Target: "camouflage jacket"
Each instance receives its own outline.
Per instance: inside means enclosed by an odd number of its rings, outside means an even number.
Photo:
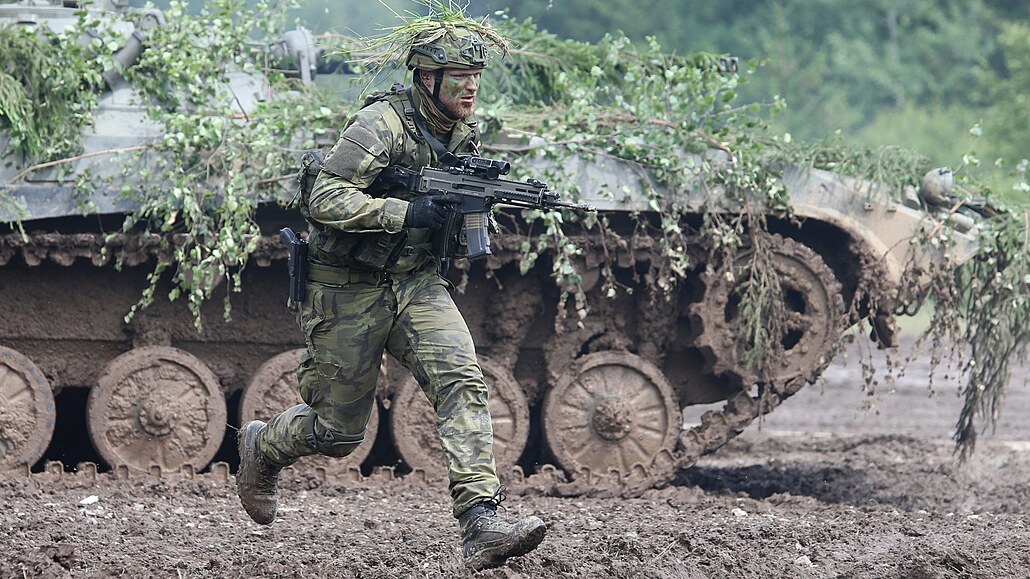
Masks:
[[[409,200],[417,195],[403,189],[392,190],[384,196],[376,197],[368,194],[367,190],[385,166],[396,165],[417,171],[426,165],[439,166],[437,156],[416,128],[412,117],[413,111],[405,91],[389,93],[361,109],[350,119],[338,141],[327,156],[308,199],[303,200],[302,212],[311,224],[309,258],[317,263],[366,270],[384,269],[393,273],[407,272],[423,264],[431,255],[428,249],[433,233],[429,230],[403,227]],[[470,118],[456,124],[449,135],[436,135],[452,153],[461,154],[476,152],[479,144],[476,123]],[[377,247],[386,247],[392,254],[385,266],[368,256]],[[418,90],[413,90],[415,106],[421,106]]]

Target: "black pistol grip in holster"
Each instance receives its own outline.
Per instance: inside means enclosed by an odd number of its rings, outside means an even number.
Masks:
[[[303,302],[305,298],[306,283],[308,275],[308,245],[307,241],[300,239],[290,227],[280,229],[280,238],[288,250],[289,292],[289,299],[293,302]]]

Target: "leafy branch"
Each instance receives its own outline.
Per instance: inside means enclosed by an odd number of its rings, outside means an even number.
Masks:
[[[0,73],[0,129],[9,132],[9,154],[23,158],[50,161],[79,153],[81,146],[80,131],[91,123],[91,112],[97,107],[99,89],[103,84],[102,73],[111,61],[111,49],[103,40],[108,37],[97,20],[91,20],[85,10],[76,11],[77,21],[59,34],[42,27],[34,28],[0,24],[0,59],[4,64],[4,71]],[[84,45],[78,40],[86,34],[93,40]]]

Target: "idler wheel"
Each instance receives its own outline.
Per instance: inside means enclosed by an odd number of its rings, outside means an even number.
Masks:
[[[10,471],[26,465],[31,466],[42,457],[52,437],[55,424],[55,404],[49,382],[31,360],[13,349],[0,346],[0,472]]]
[[[296,372],[305,349],[301,348],[279,354],[266,361],[254,374],[243,392],[240,411],[241,425],[253,419],[267,421],[273,416],[289,408],[302,403]],[[305,457],[294,466],[298,468],[323,468],[330,473],[343,473],[350,467],[359,467],[369,455],[378,432],[379,422],[378,407],[373,407],[366,429],[365,441],[346,457],[340,458],[321,456],[313,456]],[[383,379],[385,368],[380,374],[380,383]]]
[[[87,422],[90,438],[101,457],[110,465],[127,465],[130,469],[146,472],[154,465],[171,472],[187,464],[197,470],[204,468],[213,458],[224,438],[227,410],[217,376],[200,360],[187,352],[167,346],[151,346],[130,350],[111,361],[103,371],[87,402]]]
[[[390,423],[396,449],[404,462],[413,469],[422,469],[431,477],[447,478],[447,471],[444,453],[436,430],[436,413],[414,378],[409,376],[399,388],[390,404]],[[479,360],[486,382],[490,387],[489,406],[493,427],[493,449],[497,471],[502,479],[510,472],[520,457],[526,446],[529,430],[528,402],[522,388],[508,370],[480,355]]]
[[[572,474],[585,467],[599,475],[614,469],[626,476],[636,464],[647,468],[662,451],[672,453],[680,430],[680,409],[671,386],[659,369],[645,359],[627,352],[606,351],[587,355],[578,361],[578,372],[568,372],[546,396],[543,411],[544,435],[551,451],[562,467]]]

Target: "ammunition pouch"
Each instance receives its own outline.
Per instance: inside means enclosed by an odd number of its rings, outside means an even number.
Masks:
[[[329,228],[315,232],[310,242],[310,252],[314,262],[332,264],[336,266],[372,272],[379,272],[390,268],[397,263],[400,257],[423,251],[428,255],[435,254],[430,243],[409,244],[407,230],[396,234],[380,233],[349,233]]]

